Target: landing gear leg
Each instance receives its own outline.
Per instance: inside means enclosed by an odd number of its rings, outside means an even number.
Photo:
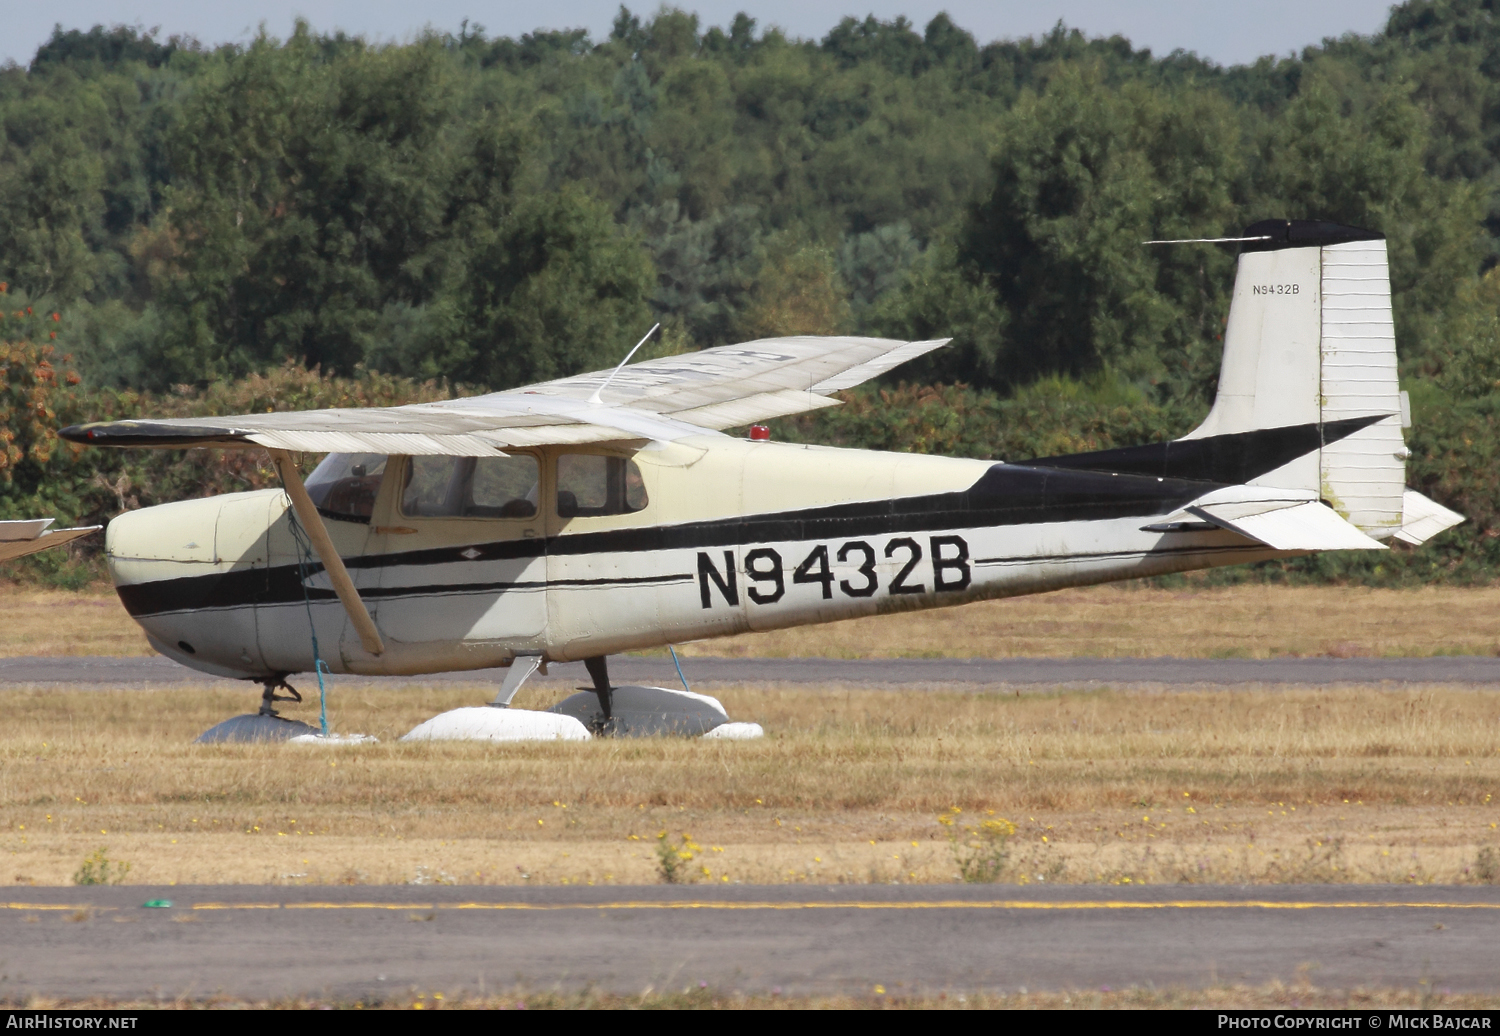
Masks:
[[[600,701],[604,721],[607,725],[612,718],[612,688],[609,681],[607,665],[607,657],[602,655],[584,659],[585,667],[593,682],[595,691]]]
[[[497,708],[508,708],[523,683],[539,669],[546,675],[545,661],[541,655],[519,655],[513,659],[499,691],[490,705]]]
[[[271,717],[280,718],[274,707],[274,703],[280,701],[301,703],[303,699],[299,693],[285,681],[285,673],[277,676],[269,677],[261,681],[264,689],[258,715]],[[279,689],[284,689],[289,692],[289,696],[278,696],[275,692]]]

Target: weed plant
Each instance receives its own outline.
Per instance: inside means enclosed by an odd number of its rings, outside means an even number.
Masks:
[[[955,863],[962,881],[972,884],[991,884],[999,881],[1005,872],[1009,856],[1008,845],[1011,838],[1017,831],[1016,825],[1005,819],[995,816],[993,810],[986,810],[987,817],[975,823],[968,823],[960,819],[962,812],[961,807],[953,806],[950,810],[938,816],[938,822],[946,828]]]
[[[108,859],[106,847],[100,847],[86,857],[73,877],[73,884],[81,886],[108,885],[118,885],[123,883],[131,869],[131,863]]]
[[[656,852],[658,873],[662,882],[669,884],[689,883],[693,878],[687,865],[702,851],[702,847],[693,841],[691,834],[683,831],[680,842],[674,841],[665,829],[657,834]]]

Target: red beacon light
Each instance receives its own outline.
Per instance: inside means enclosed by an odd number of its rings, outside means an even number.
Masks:
[[[758,442],[770,441],[771,437],[771,433],[768,426],[756,424],[751,426],[749,430],[749,440]]]

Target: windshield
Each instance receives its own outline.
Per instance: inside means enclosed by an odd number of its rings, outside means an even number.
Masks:
[[[336,454],[329,454],[306,479],[305,485],[311,499],[326,518],[369,523],[387,463],[387,456],[378,454]]]

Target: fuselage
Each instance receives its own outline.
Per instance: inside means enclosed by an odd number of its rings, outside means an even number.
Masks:
[[[313,670],[316,652],[333,672],[405,674],[486,668],[532,652],[558,662],[742,632],[817,623],[1277,557],[1279,552],[1198,522],[1162,529],[1160,519],[1218,487],[1211,482],[743,440],[708,435],[644,448],[552,447],[514,453],[535,479],[530,489],[473,488],[472,462],[467,507],[446,507],[442,488],[421,490],[427,470],[417,458],[389,457],[380,474],[346,478],[323,496],[325,523],[385,642],[378,657],[364,650],[316,557],[300,545],[286,495],[279,489],[179,502],[126,513],[110,522],[106,543],[111,574],[124,604],[162,653],[204,671],[249,678]],[[597,468],[601,495],[589,500],[587,478]],[[495,495],[494,506],[475,506],[484,491]]]

